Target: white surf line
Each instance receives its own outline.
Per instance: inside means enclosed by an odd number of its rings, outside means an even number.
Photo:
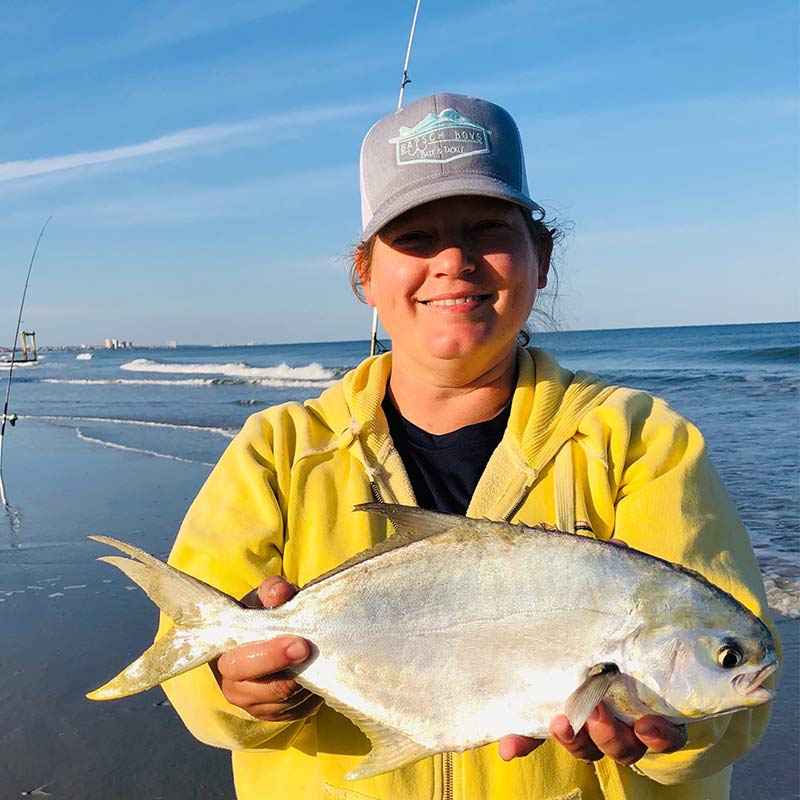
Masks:
[[[213,379],[182,379],[173,380],[165,379],[161,380],[155,379],[72,379],[47,378],[41,379],[41,383],[73,385],[125,385],[148,386],[162,386],[201,387],[213,385],[217,382]]]
[[[200,462],[194,460],[144,449],[131,447],[84,435],[79,428],[75,428],[76,434],[79,439],[87,442],[96,444],[113,449],[116,449],[129,452],[134,452],[160,458],[209,467],[214,467],[214,463]]]
[[[331,386],[336,380],[335,371],[324,367],[317,361],[302,366],[292,367],[285,363],[276,366],[258,367],[241,362],[213,363],[204,364],[192,363],[167,363],[145,358],[138,358],[119,366],[119,369],[137,372],[179,374],[203,374],[224,376],[218,383],[235,382],[244,382],[271,386],[306,387]],[[234,380],[225,382],[225,378]]]
[[[20,419],[91,422],[95,422],[144,426],[156,427],[214,433],[228,439],[233,439],[238,431],[230,429],[188,424],[170,423],[153,421],[81,416],[59,415],[20,415]]]

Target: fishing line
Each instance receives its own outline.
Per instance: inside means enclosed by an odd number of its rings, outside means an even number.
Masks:
[[[9,367],[5,398],[0,427],[0,501],[4,507],[8,508],[7,498],[2,475],[2,463],[4,435],[7,421],[11,421],[13,427],[15,419],[10,418],[8,414],[9,401],[12,382],[12,376],[23,312],[27,292],[32,269],[41,240],[52,217],[49,215],[41,229],[33,250],[28,269],[21,301],[16,329],[13,342],[11,360]]]
[[[421,2],[421,0],[416,0],[416,4],[411,27],[402,75],[397,107],[398,111],[402,106],[405,86],[412,81],[408,76],[408,71],[414,35]],[[375,355],[377,351],[384,352],[385,348],[377,341],[378,319],[377,307],[373,311],[372,327],[370,343],[370,356]]]

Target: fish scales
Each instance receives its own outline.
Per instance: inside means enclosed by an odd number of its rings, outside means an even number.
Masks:
[[[297,680],[358,724],[372,740],[373,751],[351,777],[366,777],[436,752],[460,751],[485,744],[511,732],[545,738],[551,718],[565,712],[577,730],[603,695],[614,712],[626,722],[650,712],[678,721],[708,717],[768,701],[772,695],[761,683],[778,668],[774,644],[766,626],[738,602],[697,575],[637,551],[570,534],[387,505],[367,504],[362,509],[388,516],[397,530],[395,536],[304,587],[293,599],[277,609],[248,611],[204,584],[188,600],[204,595],[200,609],[183,615],[197,624],[175,630],[180,658],[173,672],[167,667],[171,643],[164,644],[153,669],[147,670],[148,654],[90,697],[103,700],[139,691],[204,662],[235,645],[286,634],[301,635],[313,644],[313,657],[297,669]],[[148,579],[137,580],[158,604],[161,582],[174,594],[175,570],[147,557]],[[140,561],[135,548],[102,538]],[[127,559],[107,559],[123,570]],[[127,572],[136,581],[140,563]]]

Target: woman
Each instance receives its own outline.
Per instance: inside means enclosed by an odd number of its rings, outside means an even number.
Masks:
[[[460,95],[439,94],[419,100],[379,121],[366,135],[361,154],[363,236],[354,258],[355,277],[392,338],[392,353],[365,361],[318,399],[271,408],[251,418],[223,456],[189,512],[169,561],[255,607],[284,603],[296,588],[387,536],[385,521],[350,511],[355,505],[375,498],[482,517],[552,525],[627,544],[702,572],[764,618],[768,617],[761,579],[746,534],[731,501],[709,463],[700,433],[662,402],[643,393],[610,387],[592,375],[569,373],[543,352],[518,346],[517,339],[548,276],[554,234],[540,220],[544,213],[528,194],[520,136],[512,117],[496,105]],[[768,710],[762,707],[681,728],[652,715],[629,727],[614,719],[601,703],[582,730],[573,732],[564,716],[554,719],[546,743],[510,734],[498,743],[458,755],[442,754],[388,773],[349,784],[343,777],[370,749],[365,736],[350,722],[294,683],[286,669],[307,659],[310,645],[301,638],[284,637],[226,652],[211,669],[199,668],[164,685],[190,731],[207,743],[231,749],[238,797],[339,798],[726,798],[732,763],[754,745],[766,725]]]

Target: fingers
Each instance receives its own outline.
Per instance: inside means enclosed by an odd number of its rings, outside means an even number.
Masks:
[[[657,753],[671,753],[680,749],[687,743],[688,735],[686,725],[674,725],[664,718],[653,715],[648,715],[636,721],[633,727],[635,734],[646,746],[651,751]]]
[[[602,753],[608,756],[618,763],[628,766],[639,760],[644,754],[647,748],[645,744],[639,740],[632,728],[611,715],[606,706],[602,702],[592,713],[583,729],[590,739]]]
[[[262,582],[257,591],[258,597],[263,607],[272,608],[276,607],[286,602],[297,593],[298,588],[279,576],[272,576]]]
[[[275,721],[299,718],[306,715],[306,707],[316,710],[320,699],[298,684],[291,673],[281,672],[273,675],[253,681],[223,682],[222,689],[228,701],[242,708],[255,717]]]
[[[612,716],[602,702],[592,713],[584,726],[578,733],[574,734],[566,717],[562,715],[555,718],[550,727],[551,734],[572,755],[585,761],[595,761],[606,755],[622,765],[629,766],[639,760],[648,749],[657,753],[675,752],[686,744],[687,738],[685,726],[676,726],[661,717],[651,715],[641,718],[631,727]]]
[[[517,757],[526,756],[542,744],[544,740],[513,734],[501,738],[498,742],[498,753],[504,761],[509,761]]]
[[[289,721],[308,717],[315,713],[323,703],[323,699],[301,688],[297,696],[301,698],[296,704],[287,703],[283,704],[255,704],[246,709],[252,716],[265,721]]]
[[[244,645],[222,654],[216,662],[216,667],[222,678],[233,682],[255,680],[301,663],[309,657],[309,645],[304,639],[288,636],[282,636],[271,640]]]
[[[601,759],[604,755],[589,737],[585,726],[575,735],[566,715],[559,715],[550,723],[550,732],[554,739],[568,752],[576,758],[586,761],[595,761]]]
[[[571,755],[585,761],[596,761],[607,755],[618,763],[628,766],[639,760],[646,751],[646,747],[637,737],[632,729],[612,716],[602,702],[592,713],[582,729],[574,734],[567,718],[561,715],[554,719],[550,727],[551,734]]]
[[[220,656],[212,666],[223,694],[230,703],[243,709],[258,719],[280,721],[304,718],[315,712],[323,701],[298,684],[293,673],[289,668],[306,660],[310,654],[310,648],[306,640],[296,637],[284,636],[268,641],[241,646]]]
[[[271,576],[266,579],[256,588],[243,597],[240,602],[250,608],[273,608],[284,603],[297,593],[298,588],[280,576]]]

